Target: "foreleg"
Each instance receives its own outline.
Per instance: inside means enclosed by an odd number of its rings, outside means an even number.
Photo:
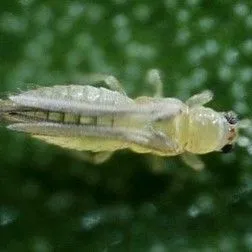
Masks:
[[[194,154],[188,152],[184,152],[186,153],[181,154],[181,159],[182,157],[183,162],[192,168],[197,171],[201,171],[205,166],[204,162],[200,159],[200,157]]]
[[[195,95],[189,98],[186,102],[186,104],[190,107],[198,106],[202,105],[201,106],[209,102],[213,99],[213,94],[210,90],[206,90],[201,93]]]

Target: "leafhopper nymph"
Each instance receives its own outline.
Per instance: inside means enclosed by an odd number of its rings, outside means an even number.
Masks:
[[[17,131],[28,133],[34,137],[49,143],[81,152],[86,151],[95,153],[97,163],[103,161],[114,151],[127,148],[138,153],[149,153],[160,156],[170,156],[181,155],[188,165],[196,169],[203,169],[203,163],[193,155],[208,153],[214,151],[220,151],[227,152],[231,150],[236,139],[238,130],[236,116],[231,112],[218,112],[204,105],[214,98],[212,92],[206,91],[193,96],[184,103],[176,98],[162,98],[162,84],[156,70],[152,70],[152,79],[156,89],[156,94],[152,97],[141,96],[135,99],[128,98],[120,84],[113,76],[95,75],[90,78],[95,82],[103,81],[109,88],[86,85],[59,85],[51,87],[42,87],[15,95],[11,95],[5,100],[0,100],[0,109],[1,119],[9,122],[8,128]]]

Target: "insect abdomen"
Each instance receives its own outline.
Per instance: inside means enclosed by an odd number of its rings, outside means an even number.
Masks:
[[[50,122],[62,124],[84,125],[91,125],[95,126],[100,125],[105,126],[109,126],[114,127],[115,117],[110,115],[100,116],[84,116],[76,114],[70,113],[59,112],[43,111],[17,111],[15,112],[10,112],[5,116],[9,121],[22,122]]]

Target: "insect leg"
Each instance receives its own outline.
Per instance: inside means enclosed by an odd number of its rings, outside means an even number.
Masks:
[[[101,164],[107,161],[113,154],[113,152],[90,152],[86,151],[78,152],[80,151],[75,151],[74,150],[73,155],[79,159],[86,161],[93,164]]]
[[[181,154],[181,158],[185,164],[186,164],[192,168],[197,171],[201,171],[205,166],[204,162],[200,159],[200,157],[194,154],[188,152],[184,152],[186,153]]]
[[[126,95],[126,93],[124,89],[118,79],[112,75],[102,74],[96,73],[98,74],[88,74],[84,75],[81,79],[81,82],[85,85],[98,85],[102,82],[104,82],[107,87],[112,90],[117,91],[125,95]]]
[[[159,70],[155,69],[151,69],[147,72],[146,77],[146,79],[150,86],[152,86],[154,90],[154,97],[163,97],[163,83],[161,79],[161,76]]]
[[[157,174],[163,173],[167,168],[167,164],[166,163],[167,161],[165,157],[163,157],[155,155],[149,155],[145,158],[147,158],[147,163],[151,170],[152,171]]]
[[[213,99],[213,94],[210,90],[206,90],[201,93],[195,95],[189,98],[186,102],[186,103],[189,107],[200,106],[198,105],[203,105],[209,102]]]

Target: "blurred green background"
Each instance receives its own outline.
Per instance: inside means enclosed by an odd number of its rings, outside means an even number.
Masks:
[[[0,252],[100,251],[105,252],[115,251],[150,252],[183,251],[195,252],[200,251],[211,252],[252,251],[252,141],[252,129],[242,130],[235,152],[227,155],[213,153],[203,156],[207,168],[199,174],[183,164],[179,158],[164,159],[162,172],[153,172],[148,156],[135,154],[129,151],[121,151],[115,154],[110,161],[100,166],[94,166],[75,158],[66,150],[40,142],[27,136],[9,131],[1,126],[0,131]],[[151,67],[162,70],[166,96],[174,96],[184,100],[193,94],[209,88],[215,93],[215,99],[209,106],[221,111],[233,109],[242,118],[250,117],[252,102],[252,4],[250,0],[231,1],[219,0],[160,0],[152,1],[102,0],[98,1],[72,0],[0,0],[0,91],[3,97],[7,94],[36,87],[80,82],[83,73],[95,72],[113,74],[121,81],[131,98],[151,91],[146,87],[145,74]]]

